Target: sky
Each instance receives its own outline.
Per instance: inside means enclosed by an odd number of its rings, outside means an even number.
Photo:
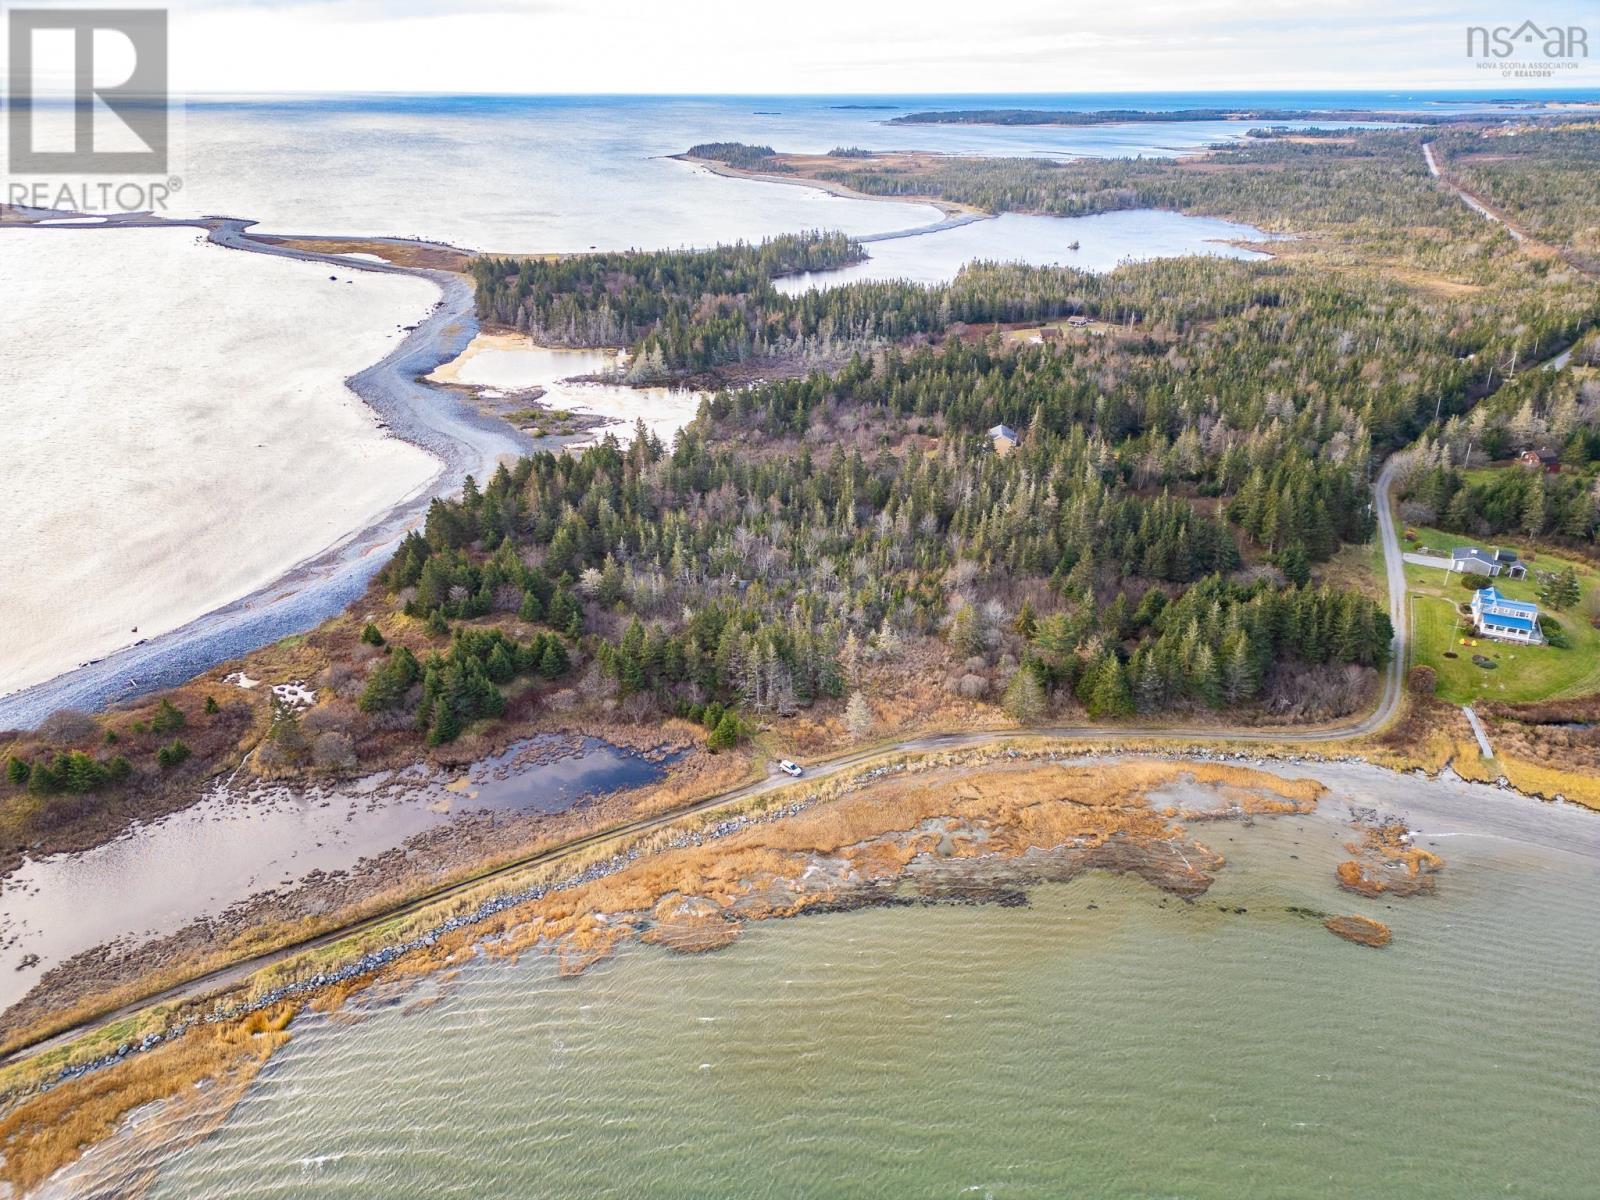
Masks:
[[[1008,0],[996,6],[949,0],[806,0],[804,4],[730,0],[183,0],[170,6],[173,88],[188,93],[362,92],[533,93],[893,93],[1162,91],[1281,89],[1482,89],[1525,93],[1543,86],[1600,87],[1600,0],[1320,0],[1137,0],[1087,5],[1061,0]],[[1593,55],[1547,79],[1510,78],[1467,57],[1467,27],[1525,21],[1585,28]],[[29,7],[71,7],[56,0],[33,0]]]

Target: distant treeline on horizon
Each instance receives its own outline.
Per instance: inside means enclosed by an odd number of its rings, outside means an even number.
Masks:
[[[1337,110],[1237,108],[1191,108],[1171,110],[1114,109],[1085,111],[1018,109],[982,109],[915,112],[892,118],[888,124],[960,124],[1084,126],[1124,122],[1171,123],[1225,120],[1278,122],[1316,120],[1434,124],[1461,119],[1459,115],[1401,113],[1355,109]]]

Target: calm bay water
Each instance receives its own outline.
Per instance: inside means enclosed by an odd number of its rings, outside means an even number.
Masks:
[[[1010,214],[933,233],[870,242],[867,260],[844,268],[785,277],[777,282],[779,290],[794,296],[809,290],[867,281],[904,280],[929,286],[952,280],[962,267],[975,260],[1067,266],[1097,272],[1110,271],[1125,262],[1196,254],[1250,260],[1266,259],[1269,255],[1230,243],[1268,241],[1272,236],[1250,225],[1159,210],[1139,209],[1072,218]]]
[[[544,736],[521,741],[459,773],[429,770],[422,765],[370,775],[336,786],[310,788],[220,783],[195,804],[159,820],[133,825],[116,839],[89,850],[27,860],[0,881],[0,1010],[16,1002],[36,983],[41,972],[83,950],[122,939],[135,943],[173,932],[202,917],[216,917],[233,904],[268,889],[293,887],[313,871],[342,872],[469,813],[561,813],[594,795],[646,785],[662,775],[662,765],[593,737],[576,741]]]
[[[1458,98],[1282,93],[1267,95],[936,96],[908,97],[349,96],[189,101],[179,155],[184,186],[174,205],[185,214],[221,212],[258,218],[267,230],[330,234],[422,236],[481,250],[538,252],[706,245],[821,226],[864,235],[930,223],[939,215],[926,205],[841,199],[810,189],[723,179],[668,157],[701,142],[738,140],[795,152],[824,152],[837,146],[999,156],[1096,157],[1171,156],[1244,136],[1250,125],[1241,122],[1127,123],[1077,128],[891,125],[894,115],[928,109],[1024,106],[1071,109],[1196,107],[1226,104],[1288,108],[1368,105],[1421,111],[1474,107]]]
[[[1418,798],[1412,815],[1449,863],[1438,896],[1383,905],[1338,893],[1331,876],[1347,833],[1338,803],[1311,817],[1207,827],[1201,835],[1230,859],[1212,892],[1190,906],[1132,880],[1098,874],[1035,892],[1032,907],[877,910],[755,925],[727,951],[695,959],[637,947],[575,980],[558,979],[546,960],[478,966],[444,989],[431,1009],[379,1008],[357,1023],[309,1021],[215,1137],[167,1166],[157,1197],[629,1196],[1359,1197],[1585,1196],[1600,1173],[1600,1017],[1594,817],[1490,792],[1330,767],[1357,782]],[[1395,945],[1379,952],[1338,941],[1291,905],[1379,916],[1395,929]]]

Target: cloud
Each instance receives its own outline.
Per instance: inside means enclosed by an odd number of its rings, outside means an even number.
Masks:
[[[182,0],[174,10],[174,72],[181,88],[192,91],[603,92],[694,93],[1041,91],[1490,86],[1463,56],[1466,24],[1503,22],[1504,0],[1324,0],[1313,8],[1298,0],[1122,0],[1114,6],[1068,6],[1057,0],[1012,0],[991,10],[975,10],[969,0],[812,0],[799,7],[756,6],[745,0],[288,0]],[[1529,17],[1594,26],[1592,7],[1578,0],[1530,0]],[[1564,86],[1594,85],[1599,57],[1583,70],[1553,83]]]

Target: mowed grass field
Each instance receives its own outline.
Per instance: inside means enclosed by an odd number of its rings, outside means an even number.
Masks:
[[[1438,673],[1437,696],[1458,705],[1484,699],[1516,702],[1573,697],[1600,691],[1600,633],[1591,622],[1600,610],[1600,574],[1585,564],[1544,550],[1530,551],[1525,543],[1504,542],[1525,555],[1533,553],[1528,577],[1522,580],[1474,578],[1481,586],[1492,582],[1503,595],[1515,600],[1539,602],[1535,570],[1558,571],[1569,565],[1577,569],[1582,597],[1577,605],[1559,613],[1541,604],[1541,614],[1558,620],[1571,645],[1563,650],[1549,645],[1519,645],[1476,638],[1477,646],[1460,645],[1464,619],[1458,607],[1471,601],[1472,590],[1462,585],[1458,574],[1405,564],[1414,626],[1413,663],[1432,667]],[[1400,538],[1403,551],[1414,552],[1421,546],[1446,555],[1452,546],[1481,543],[1434,529],[1414,528],[1417,539]],[[1472,654],[1480,654],[1497,664],[1492,670],[1473,664]]]

